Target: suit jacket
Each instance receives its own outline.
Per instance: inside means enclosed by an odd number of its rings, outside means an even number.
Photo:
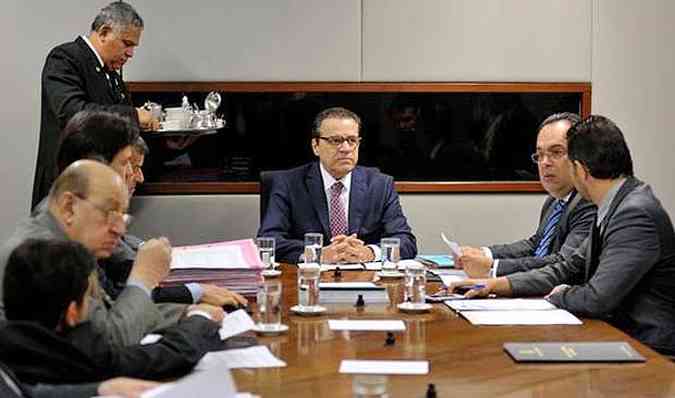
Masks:
[[[262,218],[258,236],[270,236],[276,239],[276,257],[279,261],[296,263],[304,248],[304,233],[317,232],[324,234],[324,243],[330,241],[331,236],[329,224],[328,205],[318,162],[313,162],[287,171],[275,172],[270,182],[271,186],[263,188],[269,192],[269,202]],[[355,234],[367,244],[379,244],[382,237],[399,237],[401,258],[414,258],[417,252],[416,240],[402,211],[392,177],[381,173],[377,169],[358,166],[352,171],[349,204],[348,234]]]
[[[489,246],[494,258],[500,259],[497,269],[497,276],[502,276],[514,273],[542,267],[546,265],[560,261],[565,257],[572,254],[589,234],[597,209],[593,203],[583,198],[574,190],[560,218],[558,227],[553,236],[550,246],[550,254],[543,257],[535,257],[535,252],[543,235],[547,220],[554,208],[555,198],[549,196],[544,203],[540,215],[539,224],[536,231],[530,238],[521,240],[510,244]]]
[[[177,324],[162,331],[162,338],[156,343],[145,345],[134,345],[120,348],[111,345],[106,336],[97,331],[90,322],[85,322],[63,333],[59,333],[49,330],[34,322],[20,321],[8,321],[0,329],[0,355],[21,381],[28,384],[43,383],[57,384],[99,381],[121,376],[134,377],[153,380],[179,377],[190,371],[207,351],[224,347],[219,335],[219,324],[200,316],[191,316]]]
[[[82,110],[102,110],[120,114],[128,117],[138,125],[137,113],[130,100],[129,94],[119,74],[113,71],[109,72],[110,83],[105,72],[101,67],[95,54],[82,38],[78,37],[74,41],[60,45],[51,50],[46,59],[42,74],[41,101],[41,121],[38,154],[33,190],[31,209],[46,195],[56,176],[56,162],[62,130],[73,115]]]
[[[138,287],[130,286],[124,289],[115,301],[107,300],[105,292],[100,291],[97,299],[91,298],[91,302],[89,318],[95,328],[104,333],[113,344],[120,347],[138,343],[144,335],[154,330],[176,322],[184,311],[184,307],[168,309],[163,313],[159,307],[153,303],[148,294]],[[56,220],[48,210],[36,214],[20,223],[12,236],[3,245],[0,249],[0,280],[3,279],[9,256],[13,250],[28,238],[45,239],[68,239]],[[0,284],[0,319],[5,319],[4,303],[2,299],[2,284]]]
[[[592,263],[590,238],[586,240],[571,257],[560,262],[535,270],[508,276],[514,296],[543,295],[549,293],[553,287],[562,284],[574,285],[548,299],[557,306],[586,317],[603,318],[642,342],[663,353],[670,355],[675,353],[675,236],[670,218],[648,185],[630,176],[625,182],[612,202],[600,228],[598,246],[597,268],[589,269]]]

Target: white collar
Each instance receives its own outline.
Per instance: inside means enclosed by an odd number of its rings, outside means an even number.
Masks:
[[[89,39],[86,35],[81,35],[81,37],[94,53],[96,57],[99,62],[99,66],[102,68],[105,66],[101,57]]]
[[[328,191],[337,180],[324,168],[323,164],[319,161],[320,170],[322,177],[325,191]],[[350,191],[352,173],[351,171],[340,180],[343,184],[346,192]]]

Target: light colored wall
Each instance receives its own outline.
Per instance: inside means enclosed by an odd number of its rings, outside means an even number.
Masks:
[[[624,129],[633,152],[639,176],[652,183],[671,213],[674,207],[673,164],[667,160],[675,143],[666,119],[669,112],[668,94],[674,90],[674,55],[670,48],[675,4],[668,0],[621,2],[610,0],[447,0],[405,1],[401,0],[239,1],[202,0],[196,8],[192,3],[139,0],[134,3],[148,22],[142,45],[126,72],[127,80],[323,80],[550,81],[554,80],[593,81],[593,111],[609,115]],[[39,124],[39,73],[48,49],[85,31],[97,9],[108,1],[77,2],[73,0],[39,3],[11,0],[0,17],[0,31],[11,56],[3,57],[1,106],[3,147],[0,168],[5,186],[0,214],[0,239],[4,239],[28,210]],[[402,204],[424,251],[442,250],[437,234],[441,229],[468,243],[506,241],[531,233],[543,195],[482,194],[412,195],[402,195]],[[258,204],[256,195],[136,198],[136,232],[149,235],[164,233],[179,243],[252,236],[257,226]]]
[[[624,133],[633,157],[636,175],[651,184],[672,218],[675,214],[675,164],[674,160],[675,138],[673,118],[675,87],[675,52],[672,47],[675,36],[675,2],[669,0],[629,1],[599,0],[594,22],[593,81],[593,112],[605,115],[614,120]]]

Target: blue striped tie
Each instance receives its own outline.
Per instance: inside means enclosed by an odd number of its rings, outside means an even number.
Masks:
[[[557,200],[553,210],[549,216],[541,238],[535,252],[535,257],[543,257],[549,254],[549,247],[556,231],[559,223],[560,218],[565,207],[565,203],[561,200]]]

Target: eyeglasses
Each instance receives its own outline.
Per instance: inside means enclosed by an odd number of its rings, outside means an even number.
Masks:
[[[552,161],[556,161],[561,159],[567,155],[567,151],[563,149],[553,149],[553,150],[542,152],[536,152],[531,155],[531,159],[534,163],[538,163],[542,161],[547,157]]]
[[[80,195],[75,195],[81,200],[88,203],[97,210],[106,216],[106,221],[109,225],[113,225],[122,222],[126,228],[129,226],[133,220],[133,216],[127,213],[123,213],[119,211],[105,208],[84,197]]]
[[[317,138],[325,141],[329,144],[336,147],[340,146],[342,143],[347,142],[350,146],[354,147],[359,145],[363,137],[357,136],[351,136],[347,137],[337,136],[330,136],[326,137],[322,136],[317,137]]]

